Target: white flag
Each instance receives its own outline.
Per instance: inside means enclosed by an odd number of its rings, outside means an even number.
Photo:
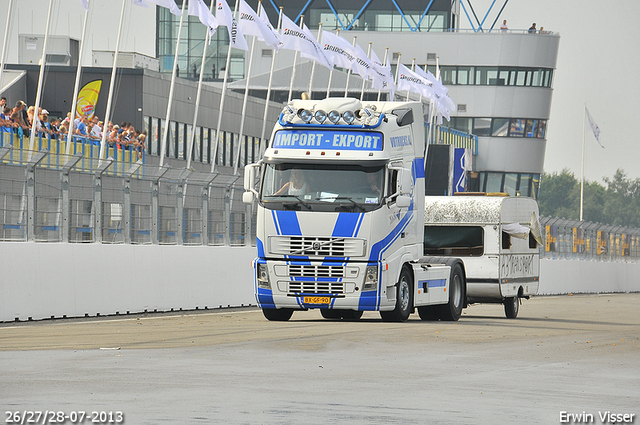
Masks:
[[[149,8],[149,5],[143,0],[131,0],[131,3],[135,4],[137,6]]]
[[[322,31],[322,40],[323,44],[322,46],[325,56],[337,67],[348,69],[350,69],[356,58],[353,46],[345,39],[328,31]]]
[[[267,26],[263,20],[259,18],[256,13],[244,0],[240,0],[239,9],[240,14],[238,19],[239,25],[244,34],[254,36],[268,45],[277,49],[280,43],[279,36]]]
[[[600,140],[600,130],[598,126],[593,119],[585,105],[585,109],[589,123],[589,124],[598,143],[603,149],[604,147]]]
[[[226,26],[229,34],[230,46],[239,49],[247,51],[249,50],[246,40],[235,18],[226,1],[227,0],[218,0],[217,2],[216,17],[220,25]]]
[[[173,14],[177,16],[181,16],[181,12],[180,9],[173,0],[145,0],[147,1],[166,8]]]
[[[356,58],[354,65],[352,66],[352,70],[360,75],[364,79],[371,79],[377,77],[377,74],[374,70],[373,63],[361,47],[356,43],[354,47],[357,53]]]
[[[209,34],[212,36],[215,32],[219,24],[217,20],[210,11],[207,7],[202,0],[189,0],[188,15],[193,16],[198,16],[200,21],[209,28]]]
[[[88,0],[80,0],[81,4],[85,11],[88,11],[89,9],[89,7]]]
[[[281,37],[284,49],[295,50],[299,51],[303,57],[313,60],[330,69],[334,68],[331,63],[324,54],[321,47],[315,38],[308,30],[305,25],[303,30],[290,20],[284,13],[282,16],[282,28]]]
[[[259,16],[260,18],[270,30],[273,34],[274,33],[278,40],[278,44],[276,48],[276,50],[278,50],[283,47],[283,43],[280,34],[277,29],[274,28],[270,22],[267,14],[266,11],[262,5],[261,1],[259,4]]]
[[[398,64],[399,69],[399,73],[397,85],[398,90],[406,90],[414,93],[421,94],[426,97],[433,98],[434,92],[433,87],[433,83],[409,69],[401,63]]]
[[[393,94],[396,89],[395,84],[394,76],[391,67],[390,63],[383,65],[373,49],[371,51],[371,61],[372,61],[374,70],[377,75],[377,77],[372,78],[372,87],[376,89],[383,90],[390,90],[390,96],[393,97]]]
[[[440,80],[436,79],[434,75],[428,71],[424,71],[421,67],[416,67],[415,72],[417,74],[433,84],[432,96],[428,96],[435,101],[435,106],[439,113],[450,121],[450,112],[456,108],[455,104],[448,94],[448,89],[444,86]],[[442,120],[439,118],[440,124]]]
[[[139,6],[147,8],[149,8],[148,4],[144,1],[146,0],[131,0],[133,4]]]

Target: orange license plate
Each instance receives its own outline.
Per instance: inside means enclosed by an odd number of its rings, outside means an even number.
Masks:
[[[329,298],[331,297],[322,297],[306,296],[304,297],[303,298],[303,303],[308,304],[329,304],[331,299]]]

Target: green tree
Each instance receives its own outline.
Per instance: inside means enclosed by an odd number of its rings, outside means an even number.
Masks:
[[[632,180],[628,179],[625,172],[621,169],[618,169],[612,179],[604,178],[605,183],[607,184],[606,195],[603,207],[603,211],[605,216],[605,220],[608,224],[632,227],[640,227],[640,179]]]
[[[583,212],[583,219],[586,221],[598,222],[602,223],[606,222],[606,219],[603,207],[605,203],[606,193],[606,188],[597,182],[591,182],[585,181],[584,189]],[[579,190],[579,183],[578,185],[578,192]]]
[[[551,174],[543,173],[540,185],[539,206],[540,214],[546,216],[564,217],[574,219],[579,219],[579,185],[574,174],[566,168],[559,173],[555,172]]]

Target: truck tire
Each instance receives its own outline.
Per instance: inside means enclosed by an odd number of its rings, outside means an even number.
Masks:
[[[392,322],[403,322],[407,320],[413,309],[413,276],[411,272],[407,267],[403,267],[400,276],[398,283],[396,285],[396,304],[394,310],[390,311],[380,311],[380,314],[383,321]]]
[[[347,321],[358,320],[362,317],[363,313],[362,311],[350,310],[321,309],[321,314],[323,318],[331,320],[338,320],[343,319]]]
[[[509,297],[504,300],[504,308],[506,317],[510,319],[515,319],[517,316],[519,309],[519,298],[517,297]]]
[[[358,320],[362,317],[363,313],[363,311],[351,310],[343,310],[342,317],[343,320],[350,321],[354,321]]]
[[[293,309],[286,308],[278,309],[270,309],[264,308],[262,309],[264,317],[270,321],[288,321],[291,317],[293,313]]]
[[[437,306],[428,305],[430,306],[422,306],[417,308],[419,316],[423,321],[435,321],[439,320],[440,316],[439,310]]]
[[[465,280],[463,271],[460,263],[453,263],[451,267],[449,283],[449,298],[448,303],[440,306],[440,319],[446,321],[457,321],[461,316],[465,298]]]
[[[340,310],[326,309],[320,309],[321,314],[324,319],[334,320],[338,320],[342,318],[342,313]]]

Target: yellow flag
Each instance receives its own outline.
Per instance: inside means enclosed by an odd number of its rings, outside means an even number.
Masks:
[[[86,83],[79,92],[76,108],[76,116],[87,116],[88,118],[92,118],[94,114],[102,83],[102,80],[93,80],[93,81]]]

